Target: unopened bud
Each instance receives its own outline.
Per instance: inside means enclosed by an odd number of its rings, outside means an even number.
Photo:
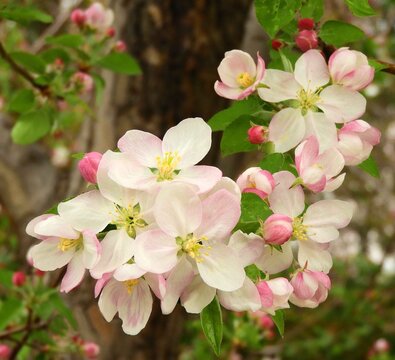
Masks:
[[[11,354],[11,350],[9,346],[4,344],[0,344],[0,360],[8,360]]]
[[[12,277],[12,282],[14,286],[20,287],[24,285],[26,281],[26,276],[24,272],[18,271],[19,272],[15,272]]]
[[[253,125],[248,131],[248,139],[251,144],[261,144],[267,141],[267,130],[268,129],[263,126],[257,125]]]
[[[93,87],[93,80],[91,76],[90,75],[80,71],[76,73],[72,76],[72,80],[79,88],[82,94],[83,93],[88,93],[92,91]]]
[[[97,183],[97,172],[101,158],[102,158],[102,154],[97,152],[88,152],[90,153],[86,153],[84,157],[79,161],[78,166],[80,172],[82,176],[86,181],[90,183],[95,184]]]
[[[114,50],[117,52],[125,52],[127,48],[125,42],[121,40],[119,40],[119,42],[118,40],[114,46]]]
[[[383,338],[381,338],[377,340],[376,341],[374,344],[374,348],[376,352],[380,353],[384,353],[389,351],[390,350],[390,346],[389,342],[385,339]]]
[[[303,18],[298,21],[298,29],[301,30],[310,30],[314,29],[315,24],[313,19],[309,18]]]
[[[273,39],[271,43],[271,46],[273,50],[278,50],[284,46],[282,45],[284,45],[282,41],[278,39]]]
[[[298,33],[298,34],[295,39],[296,44],[299,49],[303,52],[305,52],[311,49],[313,49],[317,48],[318,44],[318,40],[317,33],[313,30],[303,30]]]
[[[70,16],[70,18],[71,22],[72,22],[78,26],[81,27],[85,24],[86,20],[86,16],[85,12],[81,9],[76,9],[74,10],[73,10]]]
[[[82,348],[85,356],[89,359],[94,359],[98,356],[100,352],[100,348],[96,343],[92,342],[87,342],[82,345]]]
[[[264,240],[267,244],[276,245],[282,245],[291,238],[293,230],[292,222],[291,218],[285,215],[277,214],[273,214],[267,218],[263,224],[262,232]]]
[[[111,27],[107,29],[106,32],[107,37],[111,38],[115,36],[116,32],[115,28],[113,27]]]

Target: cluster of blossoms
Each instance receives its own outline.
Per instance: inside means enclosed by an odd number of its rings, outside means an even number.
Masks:
[[[260,311],[273,315],[277,310],[289,307],[289,302],[302,307],[315,307],[326,299],[331,283],[328,275],[332,262],[328,249],[330,242],[338,238],[340,229],[348,225],[353,213],[353,204],[339,200],[321,200],[306,208],[303,186],[315,192],[332,191],[340,186],[345,174],[340,174],[345,164],[354,164],[365,159],[377,141],[380,133],[358,118],[365,111],[365,99],[357,91],[372,81],[373,70],[367,69],[361,54],[340,48],[332,57],[328,66],[319,51],[311,50],[298,59],[294,74],[277,70],[265,70],[265,64],[258,54],[257,66],[248,54],[238,50],[229,51],[219,67],[221,81],[215,84],[216,93],[228,98],[239,100],[257,93],[263,100],[280,108],[267,127],[259,127],[261,142],[272,141],[276,152],[286,152],[295,147],[295,175],[287,170],[273,173],[257,168],[247,169],[236,182],[224,176],[217,167],[198,165],[211,148],[211,129],[201,118],[186,119],[167,131],[162,140],[152,134],[137,130],[128,131],[118,142],[119,152],[89,153],[80,161],[79,168],[84,178],[95,188],[57,206],[57,214],[44,214],[32,220],[27,227],[27,233],[42,241],[30,249],[27,257],[35,267],[43,271],[51,271],[68,265],[61,284],[61,291],[68,292],[78,286],[87,272],[96,280],[95,295],[104,318],[110,322],[118,312],[124,332],[133,335],[139,333],[146,325],[152,309],[153,297],[159,298],[163,314],[171,313],[179,301],[188,313],[200,313],[216,296],[223,307],[235,311]],[[240,219],[242,193],[253,193],[262,198],[273,214],[262,220],[256,232],[248,233],[235,229]],[[261,275],[253,279],[246,275],[246,267],[257,267]],[[290,279],[275,275],[291,269]],[[339,132],[334,123],[346,123]]]

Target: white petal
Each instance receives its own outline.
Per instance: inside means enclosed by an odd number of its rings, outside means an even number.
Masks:
[[[316,112],[309,111],[305,116],[306,132],[305,136],[306,138],[312,135],[316,137],[319,143],[320,153],[337,145],[337,131],[335,123],[327,118],[325,114]]]
[[[216,289],[211,287],[204,283],[198,274],[189,285],[185,289],[181,296],[181,303],[182,305],[188,313],[199,314],[207,305],[211,303],[216,294]]]
[[[302,87],[306,90],[314,91],[320,87],[326,85],[329,81],[330,77],[328,67],[324,58],[318,50],[309,50],[302,55],[295,63],[295,73],[294,71],[295,78]]]
[[[135,264],[128,264],[128,263],[122,265],[115,270],[113,275],[116,280],[120,281],[124,281],[133,279],[137,279],[144,275],[146,271],[142,269]]]
[[[246,234],[239,230],[232,235],[229,241],[228,246],[234,250],[239,257],[242,262],[244,267],[250,265],[256,261],[261,255],[264,247],[264,242],[262,238],[254,233]]]
[[[345,177],[346,174],[344,173],[337,177],[327,182],[326,186],[325,187],[324,192],[331,192],[336,190],[343,184]]]
[[[199,193],[203,193],[211,190],[217,183],[221,179],[222,173],[217,167],[211,166],[197,165],[199,166],[194,166],[183,169],[180,172],[175,178],[176,181],[181,181],[193,185],[197,187]]]
[[[301,267],[304,267],[307,263],[307,268],[311,270],[322,271],[328,273],[332,266],[333,262],[329,251],[325,250],[325,244],[320,244],[316,242],[307,240],[308,241],[299,241],[298,261]]]
[[[90,231],[83,231],[83,240],[82,261],[86,269],[92,269],[96,265],[99,260],[101,254],[102,248],[101,244],[94,233]]]
[[[104,287],[100,297],[98,303],[99,308],[103,316],[107,322],[110,322],[118,311],[117,306],[119,302],[122,298],[123,289],[124,285],[119,282],[114,280],[110,280]]]
[[[68,293],[70,291],[80,284],[84,276],[85,272],[85,267],[82,260],[82,253],[78,251],[69,263],[67,267],[67,271],[62,280],[60,290],[62,292]]]
[[[237,80],[238,75],[245,72],[249,74],[251,77],[255,77],[256,73],[256,66],[254,61],[250,54],[246,52],[239,50],[232,50],[225,53],[225,58],[223,59],[218,67],[218,72],[221,79],[226,85],[233,87],[239,87]]]
[[[33,237],[43,240],[47,238],[46,236],[41,236],[34,231],[35,226],[40,222],[56,215],[52,214],[45,214],[38,216],[31,220],[27,225],[25,230],[27,234]]]
[[[236,197],[240,202],[241,196],[240,188],[236,183],[236,182],[231,179],[227,177],[222,177],[212,189],[208,192],[202,195],[200,195],[201,199],[207,198],[209,196],[222,189],[226,190]]]
[[[282,252],[279,251],[267,245],[264,249],[262,255],[255,263],[258,268],[264,272],[271,274],[275,274],[285,270],[289,268],[293,261],[293,255],[292,251],[291,242],[287,241],[284,245],[281,246]]]
[[[163,275],[159,274],[146,273],[144,276],[145,279],[154,293],[158,299],[162,300],[164,297],[166,293],[166,286],[167,288],[166,280]]]
[[[320,243],[325,243],[338,239],[339,236],[339,232],[335,227],[331,226],[326,226],[324,227],[308,227],[307,232],[307,236],[312,240],[316,241]]]
[[[80,235],[77,231],[73,229],[71,225],[58,215],[54,215],[36,224],[33,231],[39,235],[50,237],[55,237],[71,239],[78,239]]]
[[[262,83],[270,88],[258,88],[258,95],[264,100],[268,102],[280,102],[291,99],[297,99],[297,92],[302,88],[297,82],[293,74],[288,72],[283,71],[274,69],[267,69],[264,77]]]

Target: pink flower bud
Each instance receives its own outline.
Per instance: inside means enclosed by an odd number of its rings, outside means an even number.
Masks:
[[[279,277],[271,280],[259,282],[256,286],[260,296],[262,305],[262,310],[274,316],[276,310],[285,308],[289,308],[288,301],[293,291],[292,286],[286,278]]]
[[[111,38],[115,36],[116,32],[116,31],[114,27],[111,27],[107,29],[106,33],[107,37]]]
[[[278,50],[282,48],[283,46],[283,42],[281,40],[277,39],[273,39],[271,43],[271,46],[273,50]]]
[[[85,24],[86,20],[86,16],[85,12],[81,9],[76,9],[74,10],[73,10],[70,16],[70,18],[71,22],[72,22],[78,26],[81,27]]]
[[[89,359],[94,359],[98,356],[100,352],[100,348],[96,343],[92,342],[87,342],[82,345],[82,348],[85,356]]]
[[[313,30],[303,30],[298,33],[298,34],[295,39],[296,44],[299,49],[303,52],[305,52],[311,49],[313,49],[317,48],[318,44],[318,40],[317,33]]]
[[[24,285],[26,281],[26,276],[24,272],[19,271],[14,273],[12,277],[12,282],[14,286],[20,287]]]
[[[80,172],[82,176],[85,180],[86,181],[93,184],[96,184],[97,182],[96,176],[100,161],[102,157],[102,154],[97,152],[88,152],[90,153],[86,153],[84,157],[79,161],[78,166]]]
[[[86,24],[91,28],[97,30],[105,31],[109,27],[110,27],[113,22],[114,18],[114,12],[110,9],[106,9],[100,2],[94,2],[89,8],[85,10],[86,20]]]
[[[291,283],[294,289],[294,292],[291,297],[290,301],[297,306],[302,307],[314,308],[326,300],[329,291],[331,287],[331,283],[330,279],[326,273],[322,272],[309,270],[305,269],[305,270],[297,272],[297,274],[292,278]]]
[[[301,30],[310,30],[314,29],[315,24],[313,19],[309,18],[303,18],[298,21],[298,29]]]
[[[265,329],[272,329],[274,327],[274,323],[271,317],[265,314],[266,315],[261,316],[259,320],[259,322],[262,328]]]
[[[384,353],[389,351],[390,350],[390,346],[389,342],[385,339],[383,338],[379,338],[381,339],[376,340],[373,347],[376,352],[379,353]]]
[[[7,360],[11,354],[11,350],[9,346],[4,344],[0,344],[0,360]]]
[[[4,98],[0,96],[0,112],[3,108],[4,106]]]
[[[38,277],[43,277],[45,274],[45,272],[41,270],[37,269],[34,270],[34,275]]]
[[[119,42],[118,40],[114,46],[114,50],[117,52],[125,52],[127,48],[125,42],[121,40],[119,40]]]
[[[346,165],[357,165],[359,164],[368,158],[374,146],[380,143],[381,134],[379,130],[371,126],[366,122],[362,120],[356,120],[347,123],[339,130],[338,135],[339,140],[337,148],[343,156]]]
[[[254,193],[263,199],[264,199],[270,194],[271,194],[275,186],[275,182],[273,177],[271,173],[258,167],[253,167],[248,169],[241,174],[237,180],[237,184],[242,192],[247,193]]]
[[[248,131],[248,139],[251,144],[261,144],[267,141],[267,128],[263,126],[257,125],[253,125]]]
[[[71,81],[77,86],[78,90],[82,93],[88,93],[92,91],[93,87],[93,80],[91,76],[90,75],[80,71],[76,73],[72,76]]]
[[[281,245],[290,239],[293,231],[292,220],[291,218],[285,215],[277,214],[273,214],[266,219],[263,225],[263,238],[267,244],[277,245]]]

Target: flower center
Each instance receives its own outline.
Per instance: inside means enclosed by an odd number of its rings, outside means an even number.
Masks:
[[[126,288],[129,295],[131,294],[135,286],[138,284],[139,280],[140,279],[130,279],[132,280],[127,280],[123,282]]]
[[[297,94],[299,103],[299,107],[301,108],[303,114],[304,114],[310,109],[316,109],[315,104],[320,100],[319,93],[308,90],[300,89]]]
[[[180,250],[188,255],[197,262],[202,262],[203,260],[202,254],[208,256],[211,249],[210,242],[206,236],[202,236],[198,238],[191,233],[187,235],[185,239],[177,236],[176,241],[180,248]]]
[[[172,180],[177,173],[177,166],[181,160],[181,158],[176,150],[175,152],[166,152],[163,157],[157,157],[156,159],[157,165],[157,169],[154,171],[157,176],[157,181],[159,182],[168,180]]]
[[[64,252],[75,249],[75,251],[77,251],[83,247],[83,240],[81,235],[78,239],[73,239],[61,238],[60,241],[58,245],[58,249],[59,249],[63,252]]]
[[[254,83],[254,79],[249,73],[245,72],[243,72],[238,75],[236,79],[237,83],[243,88],[247,88],[253,84]]]
[[[116,212],[114,220],[110,223],[116,225],[117,229],[124,228],[130,237],[135,238],[136,234],[137,228],[143,228],[148,225],[140,215],[140,205],[136,203],[133,207],[130,205],[126,208],[116,205]]]
[[[303,217],[298,217],[293,219],[293,224],[292,222],[293,230],[293,237],[297,239],[298,240],[303,241],[308,240],[307,233],[307,226],[303,224]]]

